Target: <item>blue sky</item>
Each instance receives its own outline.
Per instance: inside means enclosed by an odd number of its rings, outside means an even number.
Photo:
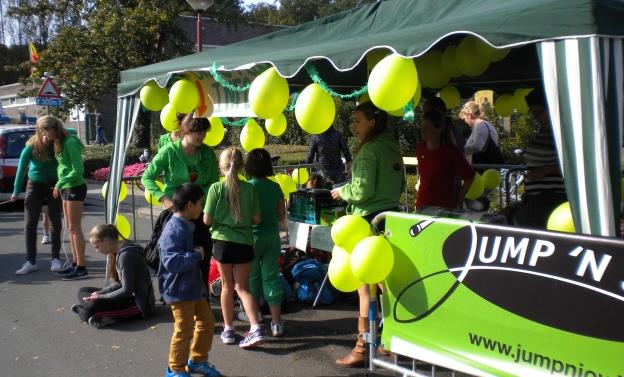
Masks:
[[[276,1],[274,0],[244,0],[244,4],[247,5],[256,4],[262,2],[274,3]]]

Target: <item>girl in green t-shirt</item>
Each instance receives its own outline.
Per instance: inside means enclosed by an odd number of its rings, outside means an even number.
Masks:
[[[285,221],[285,206],[284,195],[279,185],[266,177],[274,175],[270,154],[264,149],[253,149],[248,155],[245,164],[246,173],[253,178],[249,182],[253,185],[258,195],[262,200],[260,204],[262,222],[253,226],[254,242],[254,258],[249,279],[250,290],[258,302],[262,299],[266,300],[271,312],[271,330],[273,336],[281,336],[283,332],[283,322],[281,318],[281,305],[283,294],[278,268],[278,259],[281,253],[281,242],[279,232],[279,223]]]
[[[243,157],[240,150],[230,147],[223,151],[220,157],[219,168],[226,178],[221,182],[214,183],[209,189],[204,210],[204,223],[210,227],[213,241],[213,256],[217,262],[222,284],[221,299],[222,312],[225,325],[221,337],[225,344],[235,344],[235,334],[233,326],[234,312],[233,292],[234,288],[243,302],[243,306],[251,324],[251,328],[248,334],[239,344],[242,349],[257,346],[264,341],[262,331],[259,325],[258,307],[253,295],[249,292],[248,284],[251,262],[254,258],[253,247],[253,236],[252,225],[260,223],[260,206],[258,197],[251,183],[239,180],[238,175],[243,167]]]

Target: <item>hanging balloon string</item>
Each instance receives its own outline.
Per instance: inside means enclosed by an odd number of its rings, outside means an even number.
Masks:
[[[350,94],[341,94],[336,92],[330,88],[328,86],[320,76],[318,72],[314,66],[310,64],[306,64],[305,68],[308,74],[314,83],[318,84],[324,90],[332,96],[337,97],[344,100],[358,97],[363,94],[368,92],[368,86],[367,84],[355,91]]]
[[[232,84],[226,80],[218,73],[217,66],[216,62],[214,62],[210,69],[210,73],[216,81],[222,86],[232,91],[237,92],[243,93],[248,91],[252,83],[249,82],[242,86],[239,86]]]
[[[236,121],[230,121],[226,118],[220,118],[223,124],[227,126],[236,127],[243,127],[250,118],[246,117],[248,118],[243,118]]]
[[[297,100],[300,93],[298,92],[294,92],[296,93],[293,93],[291,102],[289,106],[288,105],[284,111],[289,112],[290,112],[294,111]]]

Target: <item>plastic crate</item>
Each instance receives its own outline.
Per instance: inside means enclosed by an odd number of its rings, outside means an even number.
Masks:
[[[300,190],[295,192],[290,195],[289,204],[289,209],[288,220],[311,224],[320,224],[321,220],[321,210],[325,208],[330,208],[338,205],[336,201],[331,198],[330,190],[321,190],[316,189],[312,190]]]

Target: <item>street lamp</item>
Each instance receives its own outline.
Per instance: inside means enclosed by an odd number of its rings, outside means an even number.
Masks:
[[[214,4],[214,0],[186,0],[189,5],[197,12],[197,21],[196,25],[197,41],[197,48],[198,52],[202,52],[202,43],[201,20],[201,14],[208,8]]]

